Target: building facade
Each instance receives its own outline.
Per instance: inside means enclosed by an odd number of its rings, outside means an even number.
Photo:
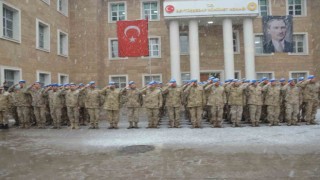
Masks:
[[[47,85],[52,82],[65,83],[69,81],[86,83],[92,80],[97,81],[100,87],[105,86],[108,81],[114,81],[121,87],[125,87],[129,80],[136,81],[139,86],[144,86],[148,81],[154,80],[166,82],[174,76],[180,83],[191,78],[205,80],[210,76],[216,76],[223,80],[229,78],[239,78],[258,79],[262,77],[275,78],[295,78],[311,74],[320,75],[320,37],[319,33],[320,25],[320,1],[316,0],[250,0],[226,0],[225,7],[234,4],[233,14],[224,14],[223,9],[216,0],[183,1],[173,0],[0,0],[0,52],[0,82],[16,83],[20,78],[32,82],[38,80]],[[117,27],[116,20],[129,20],[144,19],[149,18],[149,57],[134,57],[122,58],[118,57]],[[278,16],[293,15],[293,53],[263,53],[263,41],[262,18],[266,15]],[[250,2],[256,3],[256,9],[248,11],[240,8],[247,8]],[[217,12],[200,12],[202,5]]]

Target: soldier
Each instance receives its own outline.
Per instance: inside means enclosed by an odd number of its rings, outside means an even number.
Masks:
[[[10,94],[3,89],[5,88],[1,86],[0,89],[0,129],[7,129],[9,128],[9,124],[8,117],[9,109],[11,108],[12,104],[12,98]]]
[[[212,84],[208,85],[205,89],[208,95],[207,106],[209,106],[211,114],[210,121],[213,125],[212,127],[222,128],[223,120],[223,110],[224,106],[226,103],[226,96],[225,89],[222,85],[221,87],[220,81],[218,78],[214,78],[213,80],[212,78]]]
[[[85,107],[85,91],[80,91],[79,94],[79,117],[80,125],[84,125],[85,126],[87,122],[88,114],[87,109]],[[82,89],[85,88],[84,84],[82,83],[80,83],[78,87],[78,89]]]
[[[203,87],[198,85],[197,83],[197,79],[193,79],[192,78],[191,83],[184,91],[184,92],[187,96],[187,106],[190,112],[190,115],[192,124],[192,128],[201,128],[201,124],[203,108],[204,107],[206,102],[205,99],[205,95]]]
[[[103,108],[107,110],[107,118],[110,124],[111,125],[107,128],[110,129],[118,129],[119,118],[120,108],[120,102],[121,98],[122,90],[118,89],[116,89],[115,82],[113,82],[111,81],[107,87],[102,90],[101,94],[105,96],[105,101],[103,107]]]
[[[275,79],[271,79],[269,84],[268,84],[263,87],[263,91],[265,96],[265,103],[264,103],[267,107],[267,118],[269,122],[269,126],[275,126],[273,125],[279,126],[279,120],[280,106],[280,102],[281,98],[280,97],[281,89],[277,84],[276,80]]]
[[[17,108],[18,117],[20,121],[20,128],[29,128],[30,126],[30,107],[31,105],[28,98],[28,91],[26,87],[25,86],[26,81],[25,80],[21,80],[20,79],[19,84],[15,84],[9,88],[9,91],[15,90],[14,91],[13,97],[14,103],[17,107]]]
[[[314,75],[309,75],[307,81],[301,83],[301,88],[302,86],[304,90],[303,99],[304,104],[305,102],[306,115],[306,119],[307,125],[314,124],[318,124],[315,122],[319,99],[320,85],[317,83]]]
[[[166,101],[166,95],[164,94],[162,94],[163,98],[162,107],[160,107],[159,114],[159,121],[158,121],[160,125],[161,118],[164,116],[165,116],[166,111],[165,107]],[[163,83],[160,81],[157,82],[158,86],[158,87],[162,93],[162,90],[164,87]]]
[[[148,85],[148,88],[143,89],[141,93],[145,95],[144,100],[144,105],[146,109],[147,114],[149,123],[147,128],[157,128],[158,124],[159,116],[159,110],[162,106],[163,100],[162,94],[160,89],[156,88],[157,83],[155,81],[151,81]]]
[[[250,111],[248,103],[248,98],[249,98],[247,93],[244,93],[245,102],[243,110],[243,115],[242,119],[246,122],[244,123],[250,123]],[[243,85],[248,87],[250,84],[250,80],[244,80],[244,84]]]
[[[249,112],[251,121],[253,127],[259,126],[259,122],[261,114],[262,104],[263,106],[262,97],[262,87],[258,86],[258,82],[256,80],[252,80],[250,85],[247,87],[246,92],[248,100],[247,105],[248,103],[249,108]]]
[[[205,99],[206,103],[204,104],[206,104],[203,110],[203,119],[207,119],[207,122],[208,120],[211,124],[210,120],[212,119],[211,116],[211,106],[207,105],[208,100],[210,93],[209,91],[205,91]],[[204,89],[206,89],[206,87],[213,84],[213,79],[216,79],[213,77],[209,77],[207,81],[203,86]]]
[[[128,87],[123,90],[123,95],[124,93],[127,97],[126,108],[127,106],[128,116],[129,125],[128,129],[134,128],[138,128],[139,116],[139,110],[142,105],[142,96],[141,92],[137,89],[134,81],[131,81],[128,83]]]
[[[265,123],[267,122],[267,105],[265,103],[265,98],[263,94],[263,104],[261,112],[261,116],[260,118],[264,124]],[[266,77],[264,77],[260,79],[260,82],[259,86],[263,87],[269,83],[269,79]]]
[[[41,88],[41,86],[40,82],[35,82],[32,87],[32,90],[30,86],[29,92],[31,93],[32,99],[32,105],[34,110],[34,114],[36,119],[37,125],[38,128],[41,129],[45,128],[46,118],[46,104],[45,100],[49,94],[45,93],[45,90]]]
[[[231,122],[231,117],[230,108],[231,110],[229,103],[229,93],[226,91],[225,90],[226,94],[226,99],[227,101],[224,107],[224,112],[223,110],[224,115],[223,115],[227,122]],[[223,86],[225,89],[226,90],[228,88],[230,88],[231,84],[233,80],[234,79],[227,79],[223,85]]]
[[[67,108],[68,118],[70,121],[70,129],[79,129],[79,90],[77,90],[77,87],[75,83],[70,83],[70,89],[65,92],[66,106]]]
[[[279,121],[281,122],[285,122],[285,115],[286,117],[285,108],[286,110],[285,105],[285,89],[287,84],[285,79],[283,78],[282,78],[279,80],[280,84],[280,108]]]
[[[289,79],[288,82],[289,83],[287,87],[286,85],[285,91],[286,113],[287,125],[289,126],[294,125],[298,125],[297,119],[297,115],[299,111],[299,106],[301,105],[302,101],[302,96],[300,88],[297,87],[293,79]]]
[[[172,128],[180,128],[180,109],[182,102],[183,96],[182,98],[183,92],[183,90],[179,87],[177,87],[176,81],[175,79],[171,79],[169,82],[168,86],[165,88],[164,88],[162,93],[167,96],[166,105],[168,111],[169,117],[169,127]]]
[[[66,104],[66,100],[65,93],[64,94],[63,92],[61,97],[63,106],[61,111],[62,113],[61,117],[61,121],[63,125],[69,125],[70,121],[68,117],[68,113]],[[66,83],[64,84],[58,87],[60,87],[60,90],[64,90],[66,91],[70,89],[70,84],[68,83]]]
[[[62,96],[63,96],[63,91],[58,87],[61,87],[62,86],[58,84],[54,84],[53,83],[52,88],[46,90],[46,91],[53,90],[51,91],[50,91],[49,96],[51,103],[51,114],[53,121],[53,125],[52,129],[61,129],[62,117],[62,109],[64,105],[63,103],[64,103]]]
[[[246,86],[241,86],[241,81],[234,79],[230,86],[226,88],[226,92],[230,93],[229,94],[229,104],[231,109],[230,110],[231,116],[231,120],[233,124],[233,127],[241,127],[240,123],[242,116],[244,102],[244,98],[243,93]]]
[[[88,111],[89,116],[90,120],[90,125],[89,129],[99,129],[99,121],[100,109],[100,105],[102,102],[102,100],[101,91],[96,89],[95,81],[92,81],[87,85],[88,87],[81,90],[80,92],[83,91],[85,92],[85,106]]]

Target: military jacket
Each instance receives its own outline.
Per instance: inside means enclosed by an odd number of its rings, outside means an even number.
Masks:
[[[62,90],[57,90],[56,92],[52,92],[52,103],[53,107],[60,108],[64,107],[63,92]]]
[[[31,106],[31,103],[29,97],[29,92],[27,88],[25,87],[21,89],[15,89],[14,92],[13,97],[14,105],[17,106]],[[11,89],[15,88],[15,86],[13,86],[9,88],[9,91],[11,91]]]
[[[30,90],[30,91],[32,98],[32,106],[37,107],[46,107],[46,99],[48,95],[45,91],[44,89],[40,89],[38,90]]]
[[[180,107],[182,103],[182,97],[183,99],[182,94],[183,92],[182,88],[178,87],[172,88],[174,87],[167,87],[163,89],[163,94],[166,95],[166,104],[164,104],[168,107]]]
[[[158,108],[162,107],[163,99],[161,90],[157,88],[153,89],[148,89],[150,88],[143,90],[143,92],[141,92],[145,95],[144,98],[144,107],[149,108]]]
[[[249,85],[247,88],[247,92],[246,90],[247,96],[247,101],[248,99],[247,104],[250,105],[263,105],[262,86],[261,88],[261,86],[257,86]]]
[[[187,107],[198,107],[202,106],[202,107],[206,104],[205,93],[203,87],[204,86],[189,86],[185,89],[184,93],[188,94],[187,95]]]
[[[301,89],[299,87],[295,86],[288,85],[287,87],[286,85],[285,94],[285,100],[286,104],[295,104],[300,105],[302,102],[302,98]]]
[[[122,92],[118,89],[110,90],[112,89],[106,89],[102,90],[101,94],[105,96],[104,101],[103,108],[107,110],[118,110],[120,109],[121,95]]]
[[[124,92],[126,94],[127,98],[126,106],[130,108],[136,108],[141,107],[142,103],[142,96],[141,92],[137,89],[125,89]]]
[[[243,106],[245,102],[244,101],[244,88],[246,87],[240,86],[237,87],[232,85],[232,86],[229,87],[225,90],[227,91],[229,95],[228,104],[231,105],[236,105],[241,106],[239,105]]]
[[[79,90],[75,90],[73,91],[69,90],[65,92],[65,96],[66,104],[67,107],[79,107]]]
[[[212,106],[218,105],[222,105],[223,106],[226,102],[226,97],[225,88],[222,86],[218,86],[210,85],[205,88],[205,89],[208,93],[208,96],[207,105]]]
[[[10,94],[11,93],[5,92],[4,92],[0,94],[0,111],[7,111],[10,107],[11,109],[12,103],[12,98]]]
[[[318,101],[319,94],[320,92],[320,85],[317,83],[311,83],[308,81],[304,81],[306,82],[302,82],[300,86],[303,88],[303,102],[314,101]]]
[[[85,102],[85,107],[88,108],[100,108],[101,100],[102,98],[100,92],[101,94],[101,91],[96,89],[92,89],[88,88],[90,89],[86,89],[82,90],[84,91],[86,95]]]
[[[264,104],[270,106],[280,106],[281,97],[280,93],[281,95],[281,87],[277,86],[278,85],[273,86],[269,85],[265,85],[263,88],[263,89],[265,96],[265,100]]]

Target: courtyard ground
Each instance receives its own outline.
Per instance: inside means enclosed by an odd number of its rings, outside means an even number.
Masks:
[[[210,127],[208,123],[203,123],[203,129],[191,129],[187,120],[182,120],[182,128],[176,129],[167,128],[168,119],[164,118],[159,129],[146,129],[147,121],[146,117],[141,113],[140,129],[126,129],[127,124],[124,110],[121,117],[120,130],[108,130],[106,120],[101,120],[101,128],[97,130],[91,130],[84,126],[79,130],[71,130],[66,127],[60,130],[48,129],[26,129],[11,128],[7,130],[0,130],[0,179],[269,179],[320,179],[320,125],[307,126],[303,122],[301,126],[285,126],[269,127],[265,125],[255,128],[246,125],[240,128],[232,128],[229,124],[225,124],[225,128],[218,129]],[[320,116],[320,110],[316,116],[319,122]]]

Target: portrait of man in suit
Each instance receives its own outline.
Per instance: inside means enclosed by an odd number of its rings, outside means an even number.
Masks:
[[[263,21],[264,27],[264,44],[263,48],[265,53],[271,53],[278,52],[276,53],[287,52],[292,52],[293,50],[292,37],[292,17],[290,16],[267,16],[269,17],[264,17]]]

